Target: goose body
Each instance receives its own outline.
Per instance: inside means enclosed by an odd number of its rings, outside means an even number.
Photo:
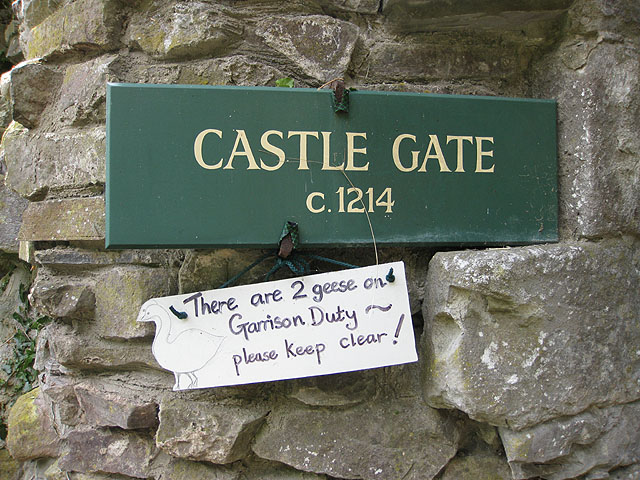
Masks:
[[[180,390],[180,376],[185,375],[189,378],[190,382],[186,388],[197,388],[198,379],[196,373],[215,357],[225,337],[217,336],[197,328],[189,328],[174,335],[171,334],[172,318],[170,312],[155,300],[150,300],[143,305],[136,321],[141,322],[154,322],[156,326],[155,335],[152,346],[152,352],[161,367],[173,372],[176,380],[174,390]]]

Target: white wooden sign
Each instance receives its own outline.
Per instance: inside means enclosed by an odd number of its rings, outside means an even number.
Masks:
[[[137,321],[156,323],[156,330],[152,348],[155,358],[162,367],[173,372],[175,376],[174,390],[181,390],[252,383],[329,374],[407,363],[417,361],[404,267],[402,261],[380,265],[257,284],[151,299],[142,306]],[[395,279],[392,283],[386,277],[391,268]]]

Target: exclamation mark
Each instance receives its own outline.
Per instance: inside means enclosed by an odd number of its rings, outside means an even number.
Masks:
[[[400,317],[399,322],[398,324],[394,335],[395,339],[393,341],[393,345],[397,344],[398,339],[402,325],[404,319],[404,315],[403,313]]]

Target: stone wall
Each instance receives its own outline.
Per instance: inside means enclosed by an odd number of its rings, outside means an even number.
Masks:
[[[0,479],[94,480],[115,479],[316,479],[454,480],[499,479],[639,479],[640,473],[640,4],[635,0],[220,0],[17,0],[14,6],[22,62],[3,76],[0,85],[3,124],[0,247],[16,262],[18,228],[21,258],[35,267],[30,296],[32,307],[54,319],[38,337],[39,388],[19,397],[8,417],[7,450],[0,450]],[[337,76],[358,89],[554,98],[558,101],[560,242],[552,245],[436,252],[425,248],[381,248],[381,261],[405,260],[420,360],[414,364],[314,378],[174,393],[172,375],[158,367],[150,351],[153,330],[134,321],[140,305],[150,297],[216,287],[262,253],[254,250],[104,250],[105,88],[106,81],[224,85],[275,85],[275,79],[289,76],[300,86],[317,87]],[[373,262],[372,248],[324,252],[362,266]]]

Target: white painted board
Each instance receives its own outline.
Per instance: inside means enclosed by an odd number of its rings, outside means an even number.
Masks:
[[[253,383],[338,373],[415,362],[417,357],[403,262],[385,264],[276,281],[151,299],[142,306],[138,318],[140,322],[155,322],[156,330],[152,350],[159,365],[175,374],[174,390],[182,390]],[[395,281],[390,282],[385,278],[392,268]],[[187,314],[183,320],[170,310]]]

